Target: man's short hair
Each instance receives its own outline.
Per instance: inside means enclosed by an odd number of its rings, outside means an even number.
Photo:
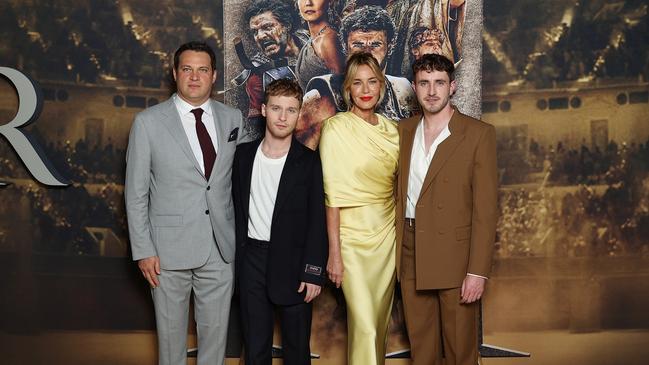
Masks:
[[[375,107],[375,110],[383,99],[386,92],[386,78],[378,62],[371,53],[365,52],[359,52],[350,56],[347,61],[345,75],[342,88],[342,96],[349,110],[351,110],[353,103],[350,89],[356,75],[360,66],[365,65],[371,68],[379,82],[381,86],[379,98]]]
[[[449,80],[454,80],[454,74],[455,68],[453,63],[449,59],[442,55],[436,54],[424,54],[417,60],[412,64],[413,77],[415,77],[419,71],[425,71],[429,72],[436,71],[445,72],[449,75]]]
[[[180,55],[185,51],[189,50],[197,52],[204,52],[208,54],[210,58],[212,70],[216,72],[216,57],[214,52],[212,48],[206,43],[202,41],[191,41],[181,45],[174,54],[174,69],[178,71]]]
[[[386,10],[378,6],[373,5],[371,6],[364,6],[357,9],[347,15],[342,19],[339,34],[344,53],[347,54],[349,50],[347,50],[347,40],[350,34],[355,31],[361,31],[365,32],[376,31],[384,31],[386,34],[387,46],[388,50],[386,57],[390,54],[393,48],[395,33],[395,26]]]
[[[286,78],[282,78],[273,81],[265,87],[264,104],[267,104],[268,100],[271,96],[280,96],[295,97],[299,102],[301,107],[303,96],[303,91],[296,80]]]
[[[295,25],[294,10],[286,1],[278,0],[253,0],[247,8],[244,14],[244,19],[247,25],[249,23],[251,18],[266,12],[271,12],[276,19],[287,28],[289,32],[293,30]]]
[[[421,26],[414,29],[411,34],[408,43],[409,48],[411,51],[417,48],[423,44],[428,39],[432,37],[439,39],[440,46],[444,43],[445,37],[442,31],[436,28],[432,28]]]

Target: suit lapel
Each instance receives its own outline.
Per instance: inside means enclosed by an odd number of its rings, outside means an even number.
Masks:
[[[166,100],[166,104],[162,112],[163,114],[162,121],[174,139],[179,145],[187,157],[192,163],[201,176],[204,176],[200,165],[196,159],[191,147],[180,118],[179,114],[172,98]]]
[[[293,187],[297,181],[300,172],[301,156],[304,153],[299,142],[293,137],[292,141],[281,176],[275,203],[272,222],[274,222],[277,212],[281,210],[281,208],[288,198]]]
[[[408,182],[412,150],[416,128],[421,117],[417,116],[416,118],[410,119],[402,122],[404,125],[400,138],[401,164],[402,168],[400,169],[401,173],[399,177],[399,182],[398,187],[400,191],[399,196],[404,207],[406,206],[408,187]]]
[[[262,139],[260,139],[248,145],[247,148],[239,161],[240,164],[239,169],[240,173],[239,180],[242,184],[241,188],[241,192],[243,199],[244,216],[247,222],[249,215],[249,206],[252,174],[255,156]]]
[[[214,123],[217,136],[216,137],[218,143],[212,143],[218,146],[216,158],[208,183],[212,181],[214,175],[216,175],[215,171],[220,171],[224,162],[224,157],[225,153],[222,153],[225,149],[227,143],[228,143],[227,139],[229,136],[229,131],[226,130],[227,126],[221,120],[220,106],[213,100],[211,100],[211,104],[212,118]]]
[[[460,118],[462,117],[456,109],[449,123],[449,128],[451,135],[438,146],[435,152],[422,185],[421,193],[420,191],[419,200],[423,196],[440,170],[459,145],[464,138],[464,126],[461,122]]]

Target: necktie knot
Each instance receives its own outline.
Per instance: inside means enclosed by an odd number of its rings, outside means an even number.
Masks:
[[[203,113],[203,109],[201,108],[191,109],[191,113],[194,114],[196,120],[199,121],[201,120],[201,117]]]

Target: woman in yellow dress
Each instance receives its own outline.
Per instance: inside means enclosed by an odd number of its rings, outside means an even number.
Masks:
[[[397,167],[399,138],[396,123],[374,112],[385,92],[385,77],[375,58],[370,53],[357,53],[348,58],[342,93],[349,108],[348,112],[339,113],[325,121],[319,146],[322,159],[329,240],[329,257],[327,268],[328,276],[338,287],[342,286],[347,305],[348,349],[348,365],[384,364],[388,326],[393,299],[395,280],[395,204],[393,198],[394,185]]]

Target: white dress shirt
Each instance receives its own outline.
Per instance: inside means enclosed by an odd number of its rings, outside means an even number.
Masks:
[[[254,159],[251,179],[249,205],[248,233],[248,237],[258,240],[265,241],[270,241],[272,218],[280,180],[287,156],[287,154],[279,158],[274,159],[266,156],[262,150],[263,140],[258,148]]]
[[[407,190],[406,214],[406,218],[415,218],[415,209],[422,187],[426,175],[430,164],[439,145],[451,135],[450,131],[447,124],[437,137],[432,143],[427,154],[425,148],[424,124],[423,117],[416,129],[412,148]]]
[[[425,150],[424,121],[423,117],[416,130],[413,142],[408,180],[408,186],[405,218],[410,218],[415,219],[416,205],[420,195],[424,180],[430,164],[439,145],[451,135],[450,129],[447,124],[430,146],[428,153]],[[466,273],[469,275],[486,279],[486,277],[474,274]]]
[[[210,99],[198,107],[193,106],[185,101],[176,94],[173,95],[173,100],[180,117],[182,125],[188,139],[190,146],[195,157],[198,162],[202,172],[205,173],[205,170],[202,151],[196,130],[196,120],[194,114],[190,111],[197,108],[203,108],[202,121],[206,128],[216,152],[218,152],[218,143],[215,122],[212,112]]]

